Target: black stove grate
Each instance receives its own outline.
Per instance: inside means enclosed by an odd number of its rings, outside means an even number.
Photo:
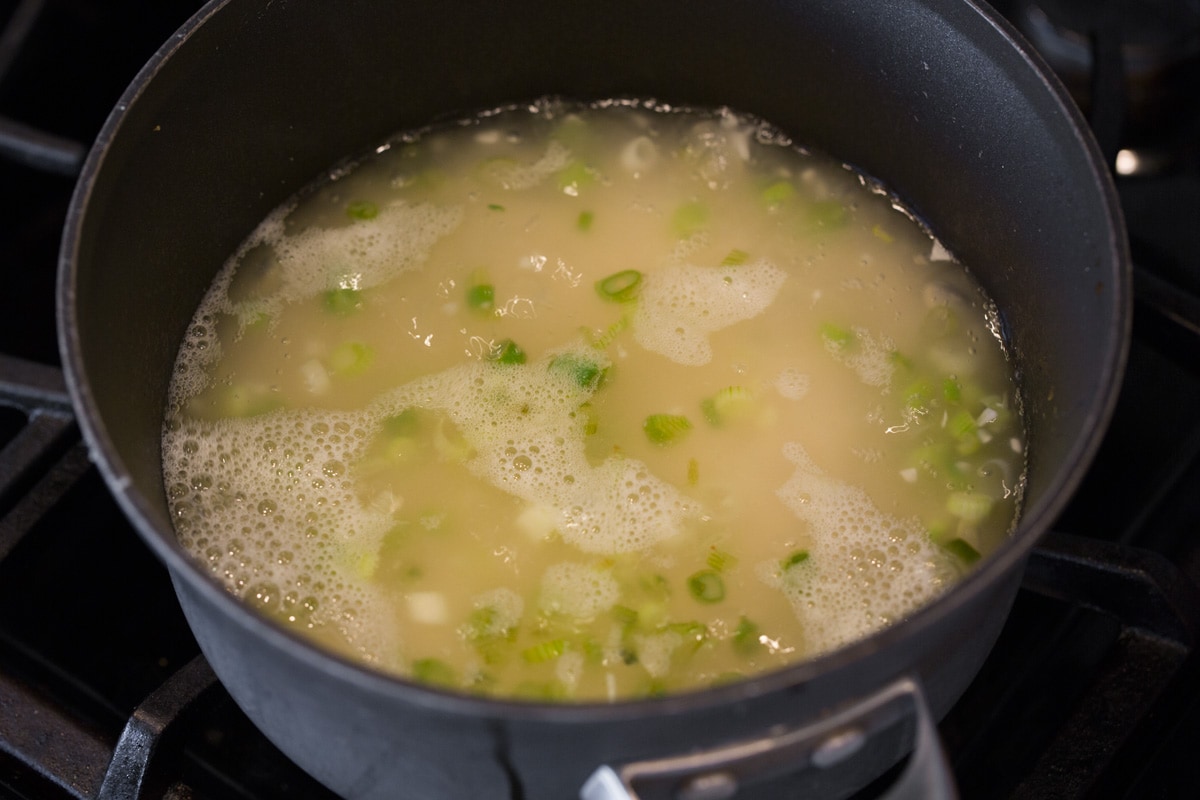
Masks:
[[[195,2],[0,0],[0,481],[0,797],[26,800],[280,798],[327,800],[332,796],[283,757],[236,708],[200,655],[178,607],[167,573],[143,545],[108,493],[79,438],[63,385],[54,336],[54,278],[58,240],[81,156],[133,73],[197,6]],[[939,727],[964,798],[1188,797],[1200,790],[1200,765],[1192,743],[1200,740],[1200,599],[1200,357],[1200,129],[1190,138],[1173,130],[1170,171],[1117,179],[1137,262],[1134,337],[1129,367],[1111,431],[1077,496],[1034,555],[1003,633],[975,682]],[[1173,102],[1189,113],[1200,105],[1200,84],[1192,81]],[[1119,149],[1121,125],[1108,119],[1097,132]],[[1018,22],[1027,2],[996,4]],[[1185,12],[1197,3],[1178,0]]]

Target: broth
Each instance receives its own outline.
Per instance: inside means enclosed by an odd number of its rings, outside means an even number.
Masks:
[[[248,603],[328,647],[381,669],[458,690],[537,699],[621,699],[711,685],[825,653],[894,622],[941,593],[1002,541],[1016,519],[1023,477],[1023,431],[994,308],[968,274],[890,195],[848,168],[797,147],[770,125],[727,111],[678,110],[635,101],[578,106],[548,100],[397,138],[358,161],[338,168],[266,219],[219,274],[189,328],[177,362],[164,434],[164,477],[180,542]]]

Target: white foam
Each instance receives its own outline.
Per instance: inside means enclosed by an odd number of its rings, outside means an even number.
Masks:
[[[620,587],[616,579],[610,573],[585,564],[570,562],[565,562],[549,566],[542,576],[539,606],[543,611],[561,614],[580,620],[590,620],[600,613],[611,609],[620,597]]]
[[[770,306],[786,278],[786,273],[765,259],[744,265],[723,267],[706,267],[681,264],[667,266],[646,276],[633,321],[634,338],[643,347],[683,365],[696,366],[708,363],[713,358],[709,335],[736,323],[756,317]]]
[[[793,475],[775,493],[798,519],[808,524],[810,534],[809,559],[783,572],[776,561],[758,564],[758,577],[785,594],[804,629],[808,648],[814,653],[826,652],[863,637],[903,616],[907,612],[937,595],[953,576],[947,561],[937,553],[918,520],[892,517],[876,507],[863,489],[836,480],[821,470],[798,442],[785,443],[782,454],[796,467]]]
[[[840,346],[835,342],[826,341],[826,350],[833,355],[835,359],[852,369],[863,383],[870,386],[886,387],[891,381],[895,366],[890,355],[894,349],[894,344],[889,338],[874,335],[865,328],[853,327],[854,343],[848,346]]]

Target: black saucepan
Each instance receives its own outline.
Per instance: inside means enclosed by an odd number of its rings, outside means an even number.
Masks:
[[[59,309],[64,362],[83,433],[112,491],[149,546],[167,565],[190,623],[216,673],[250,718],[299,765],[348,798],[565,798],[577,796],[591,775],[588,798],[659,797],[793,796],[841,796],[885,770],[918,742],[916,764],[931,761],[923,736],[969,684],[1003,625],[1030,549],[1064,504],[1097,447],[1123,368],[1130,316],[1128,256],[1114,191],[1093,142],[1061,88],[1008,27],[981,3],[968,0],[614,0],[601,4],[536,0],[390,3],[379,0],[225,0],[210,3],[163,47],[122,97],[88,159],[71,208],[62,252]],[[430,121],[548,94],[583,99],[629,96],[703,106],[727,105],[772,121],[801,142],[855,165],[895,190],[973,270],[997,302],[1023,390],[1028,434],[1028,488],[1020,530],[964,582],[904,622],[830,655],[752,680],[686,695],[605,705],[519,704],[451,694],[383,676],[324,653],[252,613],[186,556],[173,537],[160,470],[160,430],[169,375],[184,327],[217,269],[265,213],[342,157],[363,153],[392,134]]]

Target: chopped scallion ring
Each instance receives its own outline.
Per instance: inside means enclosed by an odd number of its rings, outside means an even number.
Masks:
[[[628,302],[636,298],[642,279],[642,274],[636,270],[629,269],[621,271],[602,279],[595,284],[596,291],[605,300],[621,303]]]

